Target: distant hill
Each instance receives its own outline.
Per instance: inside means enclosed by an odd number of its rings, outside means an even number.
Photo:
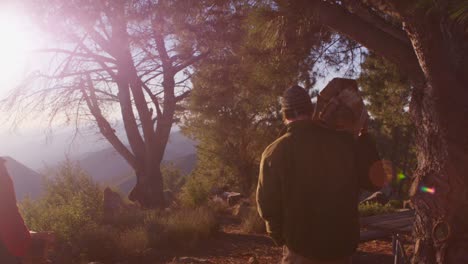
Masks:
[[[42,183],[42,176],[38,173],[27,167],[14,159],[10,157],[3,157],[6,161],[6,167],[10,176],[13,181],[16,193],[17,199],[21,200],[27,196],[30,196],[31,198],[35,198],[41,194],[43,188]]]
[[[131,187],[122,187],[123,191],[133,187],[135,182],[133,171],[131,167],[127,163],[113,148],[107,148],[102,150],[85,154],[78,161],[82,169],[86,172],[95,180],[106,185],[118,186],[131,185]],[[180,131],[171,133],[165,153],[163,162],[174,162],[184,173],[188,173],[194,168],[196,160],[196,142],[186,137]]]
[[[56,129],[53,133],[49,134],[39,129],[32,131],[26,131],[22,133],[18,133],[0,132],[0,156],[7,156],[12,157],[29,167],[38,171],[59,165],[66,157],[72,160],[78,159],[81,155],[107,147],[108,143],[100,135],[95,132],[83,130],[79,135],[71,128],[65,129]]]
[[[37,197],[42,191],[42,176],[30,168],[29,164],[35,165],[35,168],[40,168],[39,164],[46,164],[53,168],[62,160],[65,158],[65,154],[72,160],[77,160],[82,169],[86,172],[95,180],[105,185],[116,186],[123,184],[129,184],[133,187],[131,179],[134,177],[133,171],[127,163],[112,147],[108,147],[108,143],[98,139],[98,135],[86,134],[79,136],[73,144],[76,146],[76,151],[67,154],[70,144],[70,138],[74,135],[67,130],[54,137],[54,141],[50,145],[35,139],[36,134],[26,135],[22,138],[21,144],[10,135],[0,134],[0,141],[3,151],[0,156],[5,156],[7,161],[6,166],[13,179],[18,198],[19,200],[29,195],[33,198]],[[163,162],[174,162],[185,173],[189,173],[195,165],[196,157],[196,142],[184,136],[180,131],[172,132],[166,150]],[[36,142],[34,145],[30,142]],[[86,152],[81,152],[85,150],[89,150]]]

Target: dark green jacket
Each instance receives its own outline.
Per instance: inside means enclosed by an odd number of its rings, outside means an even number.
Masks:
[[[330,259],[353,254],[359,241],[358,197],[360,188],[371,190],[375,189],[368,178],[368,171],[371,164],[379,159],[375,146],[368,137],[361,137],[357,140],[347,133],[327,129],[316,125],[309,121],[297,121],[290,124],[286,133],[266,148],[262,156],[257,193],[257,202],[260,215],[266,221],[268,234],[280,245],[285,244],[294,252],[305,257],[320,259]]]

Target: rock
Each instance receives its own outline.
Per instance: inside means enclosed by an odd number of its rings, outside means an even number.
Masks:
[[[240,193],[232,192],[227,192],[223,194],[226,195],[228,204],[230,206],[234,206],[232,205],[238,204],[241,199],[245,197]]]
[[[131,203],[126,203],[120,195],[120,194],[107,187],[104,191],[104,200],[103,204],[104,210],[104,217],[105,219],[109,219],[113,217],[124,210],[137,210],[138,208],[139,207],[135,204]]]
[[[250,257],[248,261],[248,264],[259,264],[259,262],[255,256],[251,257]]]
[[[112,190],[108,187],[104,190],[104,216],[107,217],[111,217],[113,216],[124,208],[125,208],[124,202],[120,194]]]
[[[359,203],[362,203],[360,204],[367,203],[378,203],[382,205],[385,205],[389,200],[386,195],[382,192],[379,191],[374,193]]]

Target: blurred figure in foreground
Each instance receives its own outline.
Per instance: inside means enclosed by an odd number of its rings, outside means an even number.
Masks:
[[[5,166],[5,160],[0,157],[0,263],[5,264],[20,263],[20,257],[22,257],[26,254],[31,242],[31,236],[19,212],[12,180],[9,175]]]
[[[287,132],[266,148],[262,155],[257,193],[257,202],[259,213],[266,223],[268,233],[278,246],[283,246],[283,264],[333,264],[350,263],[359,241],[358,195],[361,188],[373,191],[382,187],[385,182],[385,175],[374,143],[367,133],[365,126],[366,120],[362,113],[366,109],[361,107],[361,113],[357,114],[340,101],[338,94],[345,89],[324,89],[321,94],[326,91],[334,90],[323,107],[315,110],[317,118],[313,118],[314,108],[307,92],[301,86],[293,86],[284,92],[281,103],[284,121],[287,127]],[[354,80],[338,79],[338,83],[334,80],[333,88],[338,84],[353,84]],[[362,122],[363,126],[358,132],[356,122]],[[320,105],[324,102],[319,97]]]

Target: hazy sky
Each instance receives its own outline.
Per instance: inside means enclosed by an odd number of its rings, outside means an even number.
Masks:
[[[0,0],[0,92],[0,100],[7,96],[9,92],[18,85],[28,72],[41,69],[41,58],[39,54],[32,51],[47,46],[46,34],[39,32],[39,30],[30,19],[20,1],[4,0]],[[319,80],[316,87],[321,88],[336,74],[331,74],[324,80]],[[43,62],[45,57],[42,57]]]
[[[15,4],[10,1],[0,1],[0,35],[1,39],[0,46],[0,97],[4,97],[11,89],[23,78],[25,73],[37,64],[31,51],[38,48],[42,45],[43,40],[37,30],[29,20],[24,9],[19,4]]]

